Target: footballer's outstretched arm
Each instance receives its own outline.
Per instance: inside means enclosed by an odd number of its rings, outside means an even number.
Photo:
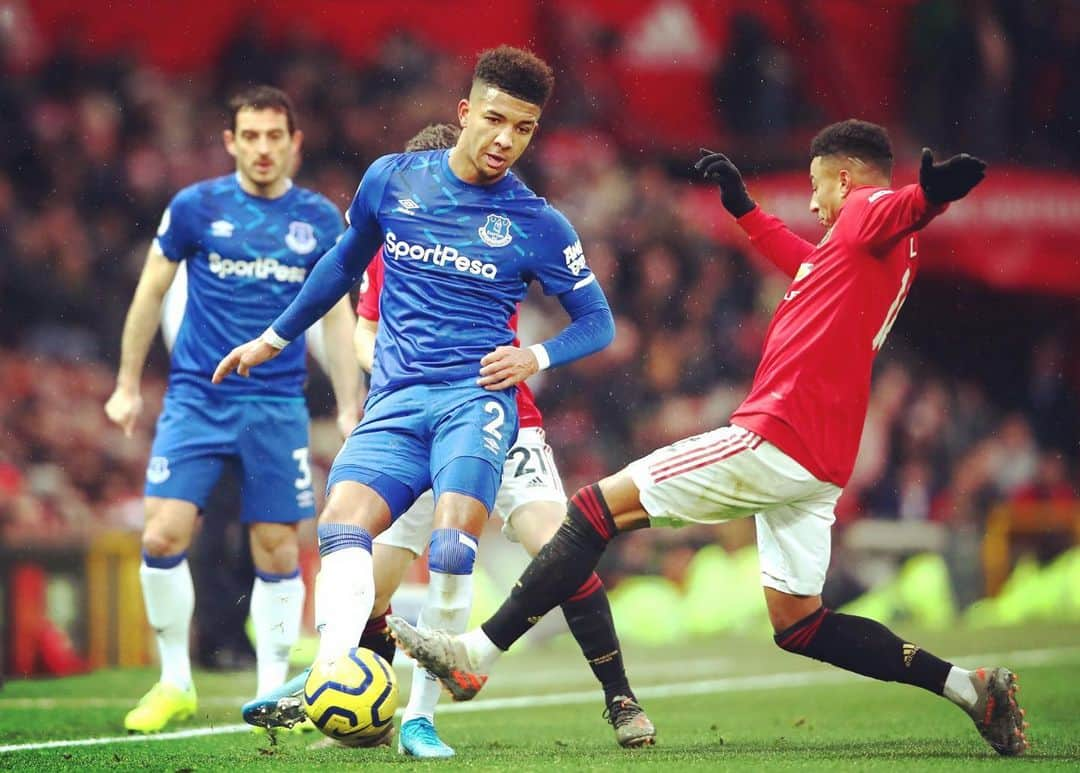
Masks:
[[[142,406],[140,391],[141,377],[150,345],[160,323],[162,302],[177,272],[178,262],[171,261],[163,254],[155,241],[150,249],[125,320],[121,342],[121,354],[116,387],[105,406],[106,413],[110,420],[122,427],[128,437],[132,437],[136,420]]]
[[[358,228],[354,225],[347,228],[339,241],[315,265],[297,296],[261,337],[234,348],[218,365],[212,377],[213,383],[218,384],[233,370],[245,378],[249,375],[250,369],[273,358],[292,340],[329,311],[332,306],[343,298],[360,278],[379,245],[382,233],[373,219]]]
[[[502,390],[517,384],[541,370],[571,362],[603,349],[613,341],[615,333],[614,320],[606,298],[598,283],[592,281],[580,288],[560,294],[558,298],[571,319],[571,323],[553,338],[526,348],[507,346],[498,347],[482,359],[479,383],[490,391]]]
[[[737,167],[723,153],[713,153],[703,149],[704,156],[693,167],[707,180],[714,182],[719,186],[723,205],[750,237],[755,246],[784,273],[791,277],[795,276],[799,266],[814,249],[814,245],[795,234],[780,219],[763,212],[749,195],[742,177]]]
[[[382,234],[377,215],[378,208],[395,156],[383,156],[368,168],[346,215],[349,225],[334,246],[318,260],[297,296],[260,337],[234,348],[218,365],[212,377],[213,383],[218,384],[234,369],[240,376],[247,377],[251,368],[271,359],[340,301],[360,278],[380,246]]]
[[[862,206],[856,229],[856,239],[879,249],[888,249],[899,239],[926,226],[934,218],[944,212],[950,202],[963,198],[984,179],[987,167],[984,161],[968,154],[960,154],[940,163],[934,163],[932,151],[924,147],[918,184],[911,184],[895,190],[885,189],[875,191]]]

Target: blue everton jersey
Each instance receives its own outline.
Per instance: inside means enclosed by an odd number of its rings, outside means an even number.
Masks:
[[[347,213],[350,224],[359,231],[380,230],[383,236],[384,279],[371,392],[416,383],[444,383],[479,377],[480,360],[498,346],[511,344],[515,335],[507,324],[530,281],[538,281],[547,295],[563,295],[596,281],[585,262],[580,240],[566,218],[511,173],[492,185],[479,186],[460,181],[449,168],[447,149],[381,157],[369,168]]]
[[[312,191],[294,186],[276,200],[252,196],[241,188],[236,174],[199,182],[179,192],[170,203],[157,232],[156,245],[168,259],[187,263],[188,297],[183,319],[172,351],[169,390],[174,393],[263,396],[295,397],[301,395],[306,372],[304,341],[298,341],[285,348],[278,357],[251,371],[250,379],[231,374],[215,388],[209,380],[218,362],[239,342],[257,338],[298,293],[311,267],[335,242],[342,230],[341,214],[328,199]]]

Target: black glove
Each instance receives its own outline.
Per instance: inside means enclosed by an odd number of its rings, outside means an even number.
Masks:
[[[922,155],[919,182],[928,200],[936,204],[942,204],[960,199],[967,195],[985,176],[987,165],[982,159],[966,154],[960,154],[940,163],[934,163],[933,152],[928,148],[923,148]]]
[[[715,153],[702,149],[705,154],[693,167],[696,171],[702,174],[705,179],[714,182],[720,187],[722,204],[734,217],[739,218],[753,210],[756,204],[749,196],[741,175],[736,166],[722,153]]]

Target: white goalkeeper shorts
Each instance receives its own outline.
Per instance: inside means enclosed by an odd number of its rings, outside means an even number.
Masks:
[[[653,526],[679,526],[693,524],[713,524],[751,515],[755,516],[762,585],[796,596],[821,594],[831,555],[831,527],[835,520],[834,509],[842,488],[818,479],[787,454],[754,433],[736,426],[727,426],[666,446],[630,464],[629,470]]]
[[[550,446],[546,442],[545,433],[541,427],[527,427],[521,429],[505,460],[500,488],[496,497],[494,512],[503,519],[502,532],[509,541],[519,542],[514,527],[515,519],[528,512],[521,509],[532,502],[554,502],[565,508],[567,500]],[[434,499],[430,490],[425,493],[387,529],[375,538],[376,543],[407,549],[418,557],[427,549],[433,527]]]

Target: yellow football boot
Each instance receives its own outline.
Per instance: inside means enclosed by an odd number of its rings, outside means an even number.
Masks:
[[[125,727],[129,733],[151,733],[161,731],[170,721],[188,719],[194,715],[197,707],[197,697],[193,686],[186,691],[168,683],[158,682],[140,700],[137,706],[126,715],[124,722]]]

